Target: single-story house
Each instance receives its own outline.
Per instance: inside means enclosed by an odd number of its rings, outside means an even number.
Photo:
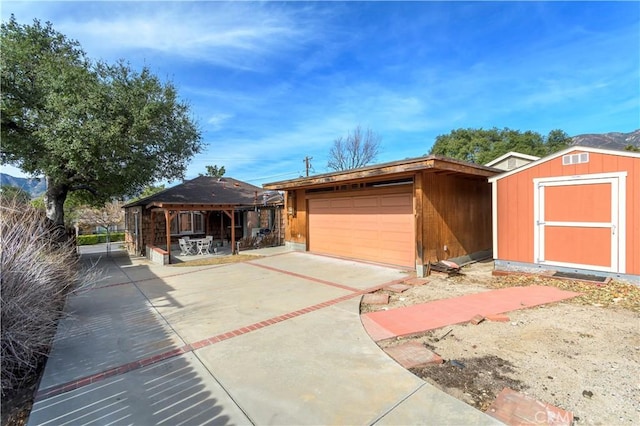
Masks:
[[[496,270],[517,270],[531,272],[552,271],[624,278],[636,282],[640,281],[640,153],[574,146],[513,170],[489,178],[493,194],[493,251]]]
[[[535,156],[511,151],[485,164],[485,166],[495,168],[506,171],[512,170],[523,166],[539,159],[540,157]]]
[[[284,191],[286,215],[285,244],[295,249],[395,265],[416,270],[418,276],[424,276],[429,263],[473,254],[491,249],[491,191],[487,178],[498,174],[499,170],[439,156],[422,157],[271,183],[263,185],[265,189]]]
[[[254,237],[259,233],[266,232],[280,244],[283,239],[283,213],[284,202],[281,193],[269,191],[229,177],[219,177],[201,176],[142,199],[124,205],[126,229],[125,234],[125,242],[129,252],[136,255],[145,254],[149,257],[149,249],[154,248],[164,250],[170,259],[172,245],[176,246],[179,238],[186,236],[199,236],[212,235],[215,243],[225,245],[230,244],[233,250],[237,241]]]

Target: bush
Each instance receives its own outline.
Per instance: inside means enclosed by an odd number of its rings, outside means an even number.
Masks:
[[[44,214],[27,205],[10,202],[4,199],[0,208],[0,246],[1,356],[1,390],[3,397],[17,390],[37,373],[44,356],[48,353],[59,320],[63,314],[64,304],[67,294],[81,282],[74,244],[67,242],[64,233],[52,227]]]
[[[92,245],[102,243],[106,243],[106,234],[92,234],[88,235],[79,235],[77,238],[77,245]],[[124,241],[125,234],[121,232],[117,233],[110,233],[110,241],[113,242]]]

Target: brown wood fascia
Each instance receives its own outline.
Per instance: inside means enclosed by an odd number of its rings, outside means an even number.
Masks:
[[[179,204],[156,202],[152,202],[145,207],[148,208],[157,208],[165,210],[194,211],[220,211],[236,209],[244,207],[251,208],[255,206],[263,207],[261,204],[230,204],[222,205],[200,204]]]
[[[351,172],[347,171],[337,174],[327,174],[314,177],[303,178],[271,184],[267,184],[263,185],[264,189],[271,190],[281,190],[304,189],[312,187],[327,186],[334,184],[341,184],[345,182],[360,181],[364,182],[374,180],[381,177],[396,178],[409,177],[420,171],[447,171],[464,174],[486,177],[490,177],[499,173],[499,171],[493,171],[483,167],[478,167],[453,160],[447,160],[431,157],[408,163],[398,164],[393,164],[377,168],[370,168],[355,170]]]

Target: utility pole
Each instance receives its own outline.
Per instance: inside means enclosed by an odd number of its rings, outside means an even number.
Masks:
[[[306,156],[303,162],[305,162],[306,174],[307,178],[309,175],[309,171],[312,166],[309,161],[313,159],[313,157]]]

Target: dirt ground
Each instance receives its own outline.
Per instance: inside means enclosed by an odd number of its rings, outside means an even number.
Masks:
[[[410,340],[419,341],[443,358],[444,364],[414,368],[412,372],[464,402],[485,411],[504,386],[520,391],[536,399],[573,412],[576,424],[603,425],[627,425],[640,424],[640,287],[615,281],[607,285],[525,276],[492,277],[493,262],[483,262],[464,267],[460,276],[431,275],[426,285],[414,287],[400,294],[390,292],[390,305],[362,305],[363,312],[400,307],[510,286],[537,285],[551,285],[568,290],[581,292],[583,296],[567,301],[507,313],[509,322],[483,322],[478,325],[464,324],[446,327],[409,338],[390,339],[379,343],[382,348]]]

